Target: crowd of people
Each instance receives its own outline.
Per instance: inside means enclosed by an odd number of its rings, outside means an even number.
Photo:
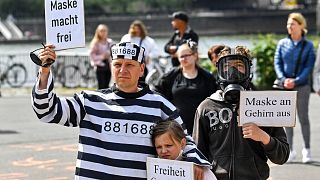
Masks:
[[[172,26],[175,32],[163,49],[171,56],[173,67],[159,79],[153,90],[144,82],[149,60],[160,56],[160,52],[155,40],[148,36],[145,26],[140,20],[133,21],[129,28],[128,34],[124,35],[119,43],[114,43],[108,36],[108,27],[103,24],[99,25],[90,46],[91,63],[97,72],[98,91],[84,91],[71,97],[59,97],[54,92],[54,83],[50,67],[40,67],[37,80],[32,92],[32,106],[38,118],[43,122],[59,124],[64,126],[80,128],[79,137],[78,154],[75,173],[76,179],[146,179],[146,158],[150,156],[174,160],[190,161],[194,163],[195,180],[206,179],[269,179],[270,171],[267,161],[279,164],[293,161],[297,155],[293,147],[293,127],[260,127],[254,123],[247,123],[239,127],[239,91],[250,91],[256,89],[251,81],[252,57],[249,49],[243,46],[231,47],[221,44],[212,46],[208,51],[208,57],[216,68],[216,72],[208,72],[199,65],[198,36],[188,25],[189,19],[187,14],[179,11],[172,15]],[[308,163],[312,161],[310,145],[310,127],[308,113],[308,103],[310,92],[308,77],[311,73],[315,62],[314,45],[306,39],[307,30],[306,21],[301,13],[291,13],[288,17],[287,23],[288,37],[279,41],[276,49],[274,65],[277,76],[287,90],[294,90],[298,91],[297,104],[298,116],[305,144],[302,153],[302,163]],[[43,63],[48,59],[56,60],[57,56],[53,44],[48,44],[40,52],[38,56]],[[314,72],[314,89],[320,96],[320,60],[318,60]],[[115,83],[109,87],[111,75]]]

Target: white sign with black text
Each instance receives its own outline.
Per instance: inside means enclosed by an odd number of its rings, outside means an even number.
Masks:
[[[83,0],[45,0],[45,11],[46,33],[46,43],[50,43],[55,45],[55,50],[67,49],[79,47],[85,47],[85,36],[84,13],[84,9]]]
[[[257,124],[259,126],[282,127],[294,127],[296,118],[296,103],[297,91],[241,91],[240,96],[239,119],[239,126],[249,122]]]
[[[150,180],[194,180],[193,162],[178,161],[176,160],[171,160],[155,158],[148,157],[147,160],[147,179]]]

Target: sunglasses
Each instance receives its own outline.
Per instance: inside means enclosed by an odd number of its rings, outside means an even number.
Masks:
[[[41,43],[43,47],[37,49],[31,52],[30,53],[30,57],[33,62],[37,65],[43,67],[48,67],[54,63],[55,61],[55,60],[48,58],[50,59],[48,59],[44,62],[41,61],[36,53],[38,51],[45,48],[45,45],[42,43]]]

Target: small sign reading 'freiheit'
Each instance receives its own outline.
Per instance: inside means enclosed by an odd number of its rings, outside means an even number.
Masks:
[[[155,158],[148,157],[147,160],[147,179],[150,180],[194,180],[193,162],[187,162],[174,160],[170,160]]]

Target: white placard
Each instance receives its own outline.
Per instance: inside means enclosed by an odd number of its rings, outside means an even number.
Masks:
[[[45,0],[45,10],[46,32],[46,43],[50,43],[55,45],[55,50],[68,49],[70,48],[83,47],[85,46],[85,34],[84,15],[84,11],[83,0]]]
[[[194,178],[193,163],[191,162],[180,161],[174,160],[169,160],[157,158],[153,158],[149,157],[147,159],[147,179],[150,180],[194,180]]]
[[[260,126],[283,127],[295,127],[296,111],[296,101],[297,91],[241,91],[240,95],[239,120],[239,127],[246,123],[252,122]]]

